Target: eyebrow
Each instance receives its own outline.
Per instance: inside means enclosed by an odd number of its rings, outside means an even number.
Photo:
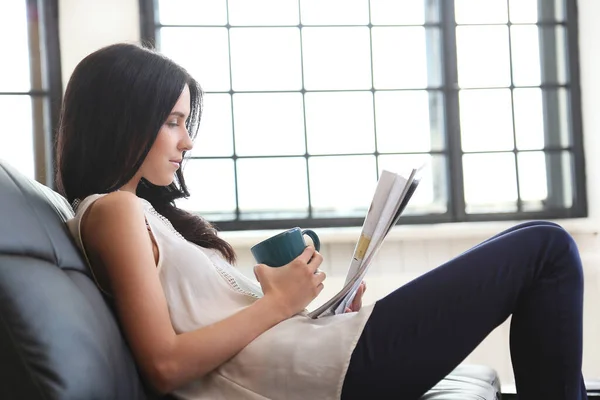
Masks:
[[[169,113],[170,116],[176,115],[174,116],[178,116],[182,118],[185,118],[185,116],[182,112],[176,111]]]

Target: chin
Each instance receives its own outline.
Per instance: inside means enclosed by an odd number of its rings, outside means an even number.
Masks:
[[[150,179],[146,178],[149,182],[156,186],[168,186],[172,183],[174,182],[174,176],[168,176],[170,177],[166,177],[154,178]]]

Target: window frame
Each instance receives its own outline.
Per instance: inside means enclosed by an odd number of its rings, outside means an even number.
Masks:
[[[26,0],[27,15],[28,47],[31,67],[37,76],[31,79],[40,79],[38,85],[32,83],[32,89],[25,91],[0,91],[0,96],[28,96],[32,102],[32,132],[34,163],[34,178],[44,185],[54,188],[55,170],[54,152],[56,135],[62,99],[62,82],[61,73],[58,14],[58,0]],[[37,85],[43,89],[34,89]],[[40,98],[41,102],[33,101]]]
[[[462,156],[467,153],[462,150],[461,143],[458,74],[457,63],[456,23],[454,14],[455,0],[440,0],[438,4],[439,10],[439,24],[441,37],[442,77],[441,93],[443,93],[443,122],[446,143],[444,149],[447,159],[446,177],[448,194],[448,210],[442,214],[420,215],[404,215],[398,223],[403,225],[458,222],[500,221],[537,219],[561,219],[587,217],[588,213],[582,121],[578,39],[578,13],[577,0],[565,0],[564,21],[543,22],[538,21],[535,26],[563,26],[566,31],[566,50],[567,83],[558,85],[540,83],[534,87],[542,89],[566,88],[569,101],[566,116],[570,123],[571,145],[554,148],[546,146],[541,150],[546,154],[568,150],[572,156],[573,188],[573,204],[568,208],[547,209],[539,211],[523,211],[520,192],[517,203],[517,211],[511,212],[467,213],[464,195],[463,166]],[[276,229],[286,229],[293,225],[308,228],[331,227],[356,227],[362,225],[364,218],[314,218],[309,208],[309,218],[291,219],[275,219],[251,220],[239,219],[239,206],[236,210],[236,220],[213,221],[221,231]],[[140,29],[142,41],[147,47],[155,48],[157,33],[162,26],[156,17],[157,0],[139,0],[140,16]],[[519,151],[516,146],[510,151],[516,156]],[[511,21],[506,24],[509,28],[509,47]],[[515,87],[512,82],[508,88],[512,91]],[[239,158],[235,154],[229,158],[235,160]],[[368,155],[376,155],[381,154],[376,151]],[[440,152],[430,151],[429,154],[436,154]],[[197,157],[208,160],[212,157]],[[514,114],[514,102],[511,106]],[[237,195],[237,180],[235,189]],[[180,25],[186,27],[194,25]],[[517,178],[517,191],[519,183]]]

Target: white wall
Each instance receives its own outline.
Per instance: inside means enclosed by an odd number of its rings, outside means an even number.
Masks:
[[[598,73],[600,66],[600,54],[597,50],[597,40],[600,36],[600,27],[597,22],[600,17],[600,2],[593,0],[579,0],[579,23],[580,63],[582,98],[583,126],[586,161],[588,200],[590,218],[600,224],[600,187],[599,183],[600,177],[600,160],[598,156],[600,149],[600,114],[598,110],[600,103],[600,77]]]
[[[138,0],[59,0],[59,33],[61,50],[62,80],[65,87],[73,70],[80,60],[90,53],[104,46],[118,42],[139,42],[140,38]]]
[[[578,242],[585,267],[586,290],[584,320],[584,373],[587,378],[600,379],[600,315],[598,310],[600,303],[600,238],[597,231],[600,226],[600,186],[596,183],[600,178],[600,158],[595,156],[600,150],[600,113],[595,110],[600,103],[600,54],[594,51],[596,39],[600,36],[600,24],[595,23],[600,17],[600,2],[596,0],[579,0],[581,79],[589,218],[575,221],[562,221]],[[404,283],[506,227],[512,223],[481,223],[446,226],[397,227],[384,246],[367,279],[369,287],[364,302],[372,302]],[[117,42],[139,42],[138,0],[60,0],[60,29],[63,75],[65,85],[75,65],[87,54],[105,45]],[[324,269],[328,272],[327,289],[312,306],[318,304],[341,287],[345,269],[358,233],[356,229],[317,230],[323,239]],[[466,361],[487,364],[497,369],[503,382],[513,382],[508,347],[508,321],[491,334]],[[235,246],[240,258],[239,264],[246,273],[251,274],[252,259],[248,249],[250,245],[267,236],[270,232],[224,233]]]

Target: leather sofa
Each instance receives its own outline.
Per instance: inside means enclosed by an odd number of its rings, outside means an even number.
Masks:
[[[156,398],[142,383],[131,354],[112,311],[92,281],[87,266],[70,237],[64,223],[74,214],[67,200],[48,188],[26,177],[0,160],[0,399],[75,399],[142,400]],[[492,369],[481,366],[462,365],[424,396],[422,400],[491,400],[500,398],[498,377]]]

